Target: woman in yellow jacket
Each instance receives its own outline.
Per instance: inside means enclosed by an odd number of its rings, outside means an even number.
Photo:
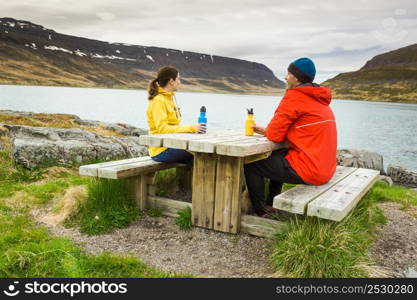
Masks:
[[[177,91],[180,84],[180,76],[178,70],[172,67],[166,66],[159,70],[156,78],[150,82],[148,89],[148,97],[149,103],[147,111],[147,119],[149,127],[149,134],[187,133],[205,132],[205,124],[185,125],[180,125],[181,115],[175,100],[174,93]],[[191,165],[193,160],[193,155],[184,150],[150,146],[149,149],[149,154],[153,160],[160,162],[173,163],[183,163]]]

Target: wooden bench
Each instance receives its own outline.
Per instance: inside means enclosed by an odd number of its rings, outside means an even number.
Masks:
[[[153,161],[149,156],[129,159],[119,160],[81,166],[79,169],[79,175],[88,176],[99,178],[118,179],[130,178],[132,180],[133,192],[138,205],[139,209],[143,210],[148,207],[156,207],[162,209],[162,214],[166,216],[173,217],[178,216],[178,211],[188,207],[192,208],[192,203],[185,202],[162,197],[157,197],[155,191],[155,172],[166,169],[173,168],[181,168],[186,166],[182,164],[174,164],[160,163]],[[286,230],[287,226],[286,222],[275,221],[247,215],[243,215],[241,219],[241,230],[246,233],[258,236],[267,237],[272,237],[278,232],[282,232]],[[188,180],[189,173],[184,172],[178,177],[183,177],[182,179]]]
[[[146,208],[147,198],[149,193],[153,195],[155,194],[154,187],[155,172],[171,168],[185,167],[187,165],[175,163],[171,164],[167,163],[162,163],[154,161],[148,156],[142,157],[106,162],[80,166],[79,171],[79,175],[90,176],[99,178],[118,179],[124,179],[129,178],[131,181],[134,196],[140,210],[144,210]]]
[[[335,221],[342,221],[368,191],[379,177],[380,172],[375,170],[338,166],[335,174],[331,180],[326,184],[318,186],[306,185],[299,185],[285,192],[280,194],[274,198],[273,207],[282,210],[292,213],[318,217]]]

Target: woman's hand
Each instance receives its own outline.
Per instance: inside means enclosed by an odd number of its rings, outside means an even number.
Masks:
[[[254,130],[254,132],[259,134],[264,135],[266,130],[265,129],[264,127],[263,127],[255,124],[251,126]]]
[[[198,123],[200,124],[195,124],[194,127],[197,133],[205,133],[206,131],[206,124],[202,123]]]

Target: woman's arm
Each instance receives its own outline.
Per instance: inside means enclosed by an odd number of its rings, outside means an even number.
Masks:
[[[154,124],[158,132],[162,134],[173,133],[192,133],[197,132],[197,125],[168,125],[168,116],[167,109],[164,103],[160,101],[156,101],[151,108],[151,113],[153,118]]]

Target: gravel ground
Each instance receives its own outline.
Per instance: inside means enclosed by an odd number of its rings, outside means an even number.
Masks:
[[[371,250],[371,255],[378,265],[390,269],[396,277],[403,277],[406,270],[410,268],[417,270],[417,207],[413,207],[406,212],[400,209],[402,205],[395,203],[386,202],[379,205],[384,211],[384,213],[388,220],[387,224],[379,228],[378,237]]]
[[[181,231],[171,218],[166,217],[152,218],[147,216],[136,221],[126,228],[117,230],[110,234],[94,236],[81,235],[77,229],[70,229],[59,226],[49,226],[50,231],[55,235],[68,237],[82,246],[88,252],[94,254],[107,250],[117,253],[125,254],[129,253],[139,258],[147,264],[169,272],[180,274],[189,274],[199,277],[266,277],[273,273],[268,260],[272,246],[270,240],[251,236],[245,234],[234,235],[198,228],[194,228],[189,231]]]
[[[272,244],[271,240],[245,234],[233,235],[195,227],[188,231],[181,231],[172,218],[164,217],[154,218],[145,216],[124,229],[120,229],[106,235],[90,236],[82,234],[75,228],[47,225],[52,235],[68,237],[77,243],[88,252],[92,254],[98,254],[105,250],[123,254],[131,254],[139,258],[147,264],[165,271],[180,274],[187,274],[199,277],[273,277],[277,276],[267,259],[272,252]],[[376,241],[372,247],[370,253],[377,266],[383,267],[388,272],[389,276],[404,277],[404,272],[410,269],[417,270],[417,207],[404,212],[400,205],[395,203],[382,203],[381,206],[388,220],[387,224],[380,227]],[[38,211],[33,213],[38,220],[45,215],[45,211]]]

